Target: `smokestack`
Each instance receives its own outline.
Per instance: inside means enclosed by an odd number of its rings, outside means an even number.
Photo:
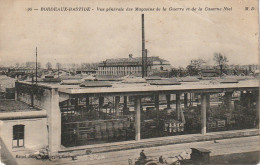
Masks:
[[[142,14],[142,51],[145,51],[145,38],[144,25],[144,14]]]
[[[147,75],[147,50],[145,48],[145,38],[144,23],[144,14],[142,14],[142,77],[146,77]]]

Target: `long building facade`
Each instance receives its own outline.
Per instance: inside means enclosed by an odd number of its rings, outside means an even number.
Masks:
[[[128,58],[108,59],[99,64],[97,74],[100,75],[110,75],[123,76],[130,75],[141,76],[142,74],[142,58],[140,57],[136,57],[134,58],[130,53],[129,58]],[[171,67],[170,63],[166,60],[162,59],[157,56],[153,56],[151,57],[147,57],[147,74],[150,75],[154,72],[159,71],[168,71],[172,68]]]

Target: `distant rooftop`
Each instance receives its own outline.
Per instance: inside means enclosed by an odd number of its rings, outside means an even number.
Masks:
[[[133,65],[142,65],[142,57],[134,57],[130,56],[129,58],[124,58],[108,59],[106,60],[101,63],[99,63],[99,66],[110,66],[114,65],[118,66]],[[147,61],[148,65],[151,65],[154,61],[158,61],[164,63],[162,62],[167,62],[166,60],[162,59],[158,56],[153,56],[151,57],[147,57]]]
[[[36,111],[41,110],[37,108],[33,108],[29,105],[25,103],[19,101],[13,100],[0,100],[0,113],[3,112],[15,112],[30,111]]]

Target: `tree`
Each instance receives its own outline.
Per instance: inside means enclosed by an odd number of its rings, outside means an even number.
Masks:
[[[20,67],[20,63],[18,62],[15,64],[16,68],[19,68]]]
[[[170,72],[169,78],[170,77],[177,77],[178,75],[178,69],[174,68],[172,68]]]
[[[97,70],[98,68],[98,64],[100,63],[81,63],[81,69],[92,70]]]
[[[37,67],[38,69],[41,68],[41,63],[39,62],[37,62]]]
[[[61,63],[56,63],[56,67],[57,69],[61,69],[62,66]]]
[[[199,74],[199,70],[200,70],[202,65],[206,63],[204,60],[199,58],[200,59],[194,59],[190,61],[190,63],[186,68],[190,76],[191,75],[197,75]]]
[[[46,63],[46,67],[49,71],[49,69],[52,69],[52,64],[49,62]]]
[[[60,63],[56,63],[56,67],[58,70],[58,77],[60,77],[60,73],[61,65]]]
[[[28,68],[34,68],[35,66],[35,62],[26,61],[28,62],[25,63],[27,69]]]
[[[220,53],[214,53],[214,60],[215,62],[218,66],[220,70],[220,76],[222,76],[224,69],[227,64],[228,60],[226,56]]]

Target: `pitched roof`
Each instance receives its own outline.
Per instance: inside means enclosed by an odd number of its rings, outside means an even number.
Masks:
[[[138,57],[132,58],[132,57],[130,58],[122,58],[112,59],[108,59],[104,61],[101,63],[99,63],[99,66],[104,66],[106,65],[111,66],[111,65],[115,66],[116,64],[116,66],[125,65],[123,66],[128,65],[141,65],[142,63],[142,57]],[[158,56],[154,56],[150,57],[147,57],[147,61],[148,65],[150,65],[155,61],[165,62],[167,61],[162,59]]]
[[[122,83],[146,83],[146,80],[145,79],[141,77],[137,77],[133,75],[129,75],[124,77],[123,78]]]
[[[168,79],[156,80],[151,81],[150,84],[151,85],[181,85],[181,83],[176,80],[178,79],[172,78]]]
[[[40,110],[34,107],[31,107],[31,106],[23,102],[14,100],[0,100],[0,112],[5,112],[9,111],[13,112],[17,111],[21,112],[22,111],[31,111]]]
[[[144,79],[149,80],[161,80],[162,78],[158,76],[150,76],[152,77],[147,77]]]
[[[184,77],[180,78],[180,81],[185,82],[198,82],[199,80],[199,79],[195,77],[191,77],[187,76],[189,77]]]
[[[79,85],[81,82],[81,80],[77,79],[70,79],[66,80],[62,80],[60,84],[63,85]]]
[[[108,83],[110,82],[100,81],[84,81],[86,82],[82,82],[80,85],[80,87],[112,87],[112,84]]]
[[[238,83],[239,81],[237,79],[233,78],[218,78],[220,79],[212,80],[211,83],[223,83],[221,84],[226,83]]]

